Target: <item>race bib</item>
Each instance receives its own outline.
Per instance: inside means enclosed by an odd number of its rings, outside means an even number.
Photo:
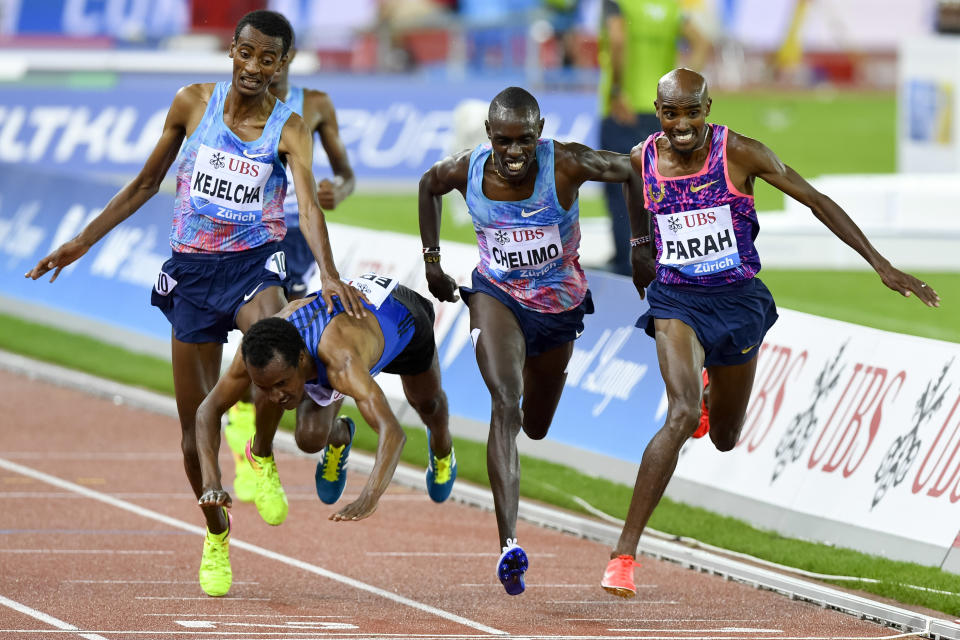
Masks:
[[[191,180],[190,195],[191,202],[197,212],[203,215],[237,225],[246,225],[259,223],[262,217],[265,186],[274,169],[272,164],[252,159],[273,154],[252,154],[248,157],[233,154],[201,144],[198,149]]]
[[[170,294],[177,284],[177,281],[161,270],[158,275],[155,285],[155,291],[162,296],[166,296]]]
[[[527,277],[544,274],[556,266],[562,257],[563,251],[559,228],[557,224],[539,227],[497,228],[483,228],[486,244],[487,254],[484,258],[490,269],[499,274],[516,272],[519,277]]]
[[[662,245],[659,263],[678,270],[686,275],[695,276],[706,275],[731,269],[741,264],[729,204],[719,207],[657,215],[657,223]]]
[[[284,251],[281,250],[274,253],[266,260],[264,267],[266,270],[275,273],[282,280],[286,278],[287,269],[286,266],[286,257]]]
[[[349,284],[365,295],[367,299],[375,308],[379,309],[382,304],[396,287],[398,283],[396,279],[370,272],[348,280]]]

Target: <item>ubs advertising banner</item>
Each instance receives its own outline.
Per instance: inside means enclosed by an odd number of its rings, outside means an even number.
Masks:
[[[224,76],[118,74],[110,85],[63,88],[62,83],[38,87],[37,82],[5,85],[0,95],[0,162],[87,175],[131,176],[139,171],[160,134],[165,117],[177,89],[190,83],[229,80],[230,60],[224,55]],[[483,131],[484,112],[474,117],[478,121],[454,125],[454,109],[465,100],[480,100],[487,104],[505,85],[480,82],[439,86],[424,80],[366,76],[359,78],[318,76],[290,78],[295,84],[328,92],[336,108],[340,132],[361,189],[365,180],[407,182],[414,191],[420,176],[435,162],[454,150],[455,126],[469,130],[468,139]],[[544,136],[596,145],[596,105],[593,93],[544,93],[537,95],[545,121]],[[331,173],[321,144],[315,144],[315,172],[319,178]]]

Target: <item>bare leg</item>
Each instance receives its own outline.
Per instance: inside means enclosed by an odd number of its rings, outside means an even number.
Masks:
[[[559,402],[567,375],[566,368],[575,347],[572,341],[534,357],[527,359],[523,369],[524,391],[522,408],[523,414],[523,430],[530,439],[539,440],[546,436]]]
[[[494,298],[482,293],[477,293],[470,297],[469,305],[472,331],[480,330],[476,346],[476,356],[480,372],[490,393],[492,403],[490,428],[487,446],[487,469],[493,496],[501,548],[508,545],[508,540],[516,539],[516,523],[518,507],[520,470],[516,439],[523,421],[520,400],[523,393],[523,381],[522,368],[525,357],[525,341],[515,316],[506,306]]]
[[[345,424],[337,424],[338,428],[334,429],[335,421],[344,399],[337,400],[326,406],[322,407],[305,395],[297,410],[295,438],[298,446],[303,452],[314,453],[321,451],[328,443],[337,446],[345,445],[349,440],[349,430]]]
[[[218,343],[202,343],[198,344],[181,342],[171,333],[172,348],[171,352],[175,395],[181,427],[181,446],[185,471],[195,495],[199,500],[202,484],[202,476],[197,449],[195,425],[197,409],[207,394],[213,387],[218,379],[222,354],[222,345]],[[216,534],[226,530],[227,522],[222,509],[218,507],[204,507],[203,511],[209,531]]]
[[[441,458],[446,457],[452,449],[452,440],[449,430],[449,415],[446,395],[441,386],[441,375],[437,355],[435,351],[431,367],[426,371],[416,375],[400,376],[407,401],[415,410],[429,431],[430,447],[435,455]]]

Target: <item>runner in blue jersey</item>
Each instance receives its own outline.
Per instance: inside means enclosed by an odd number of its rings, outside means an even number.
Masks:
[[[427,280],[430,292],[441,301],[458,301],[456,283],[440,266],[439,233],[442,195],[456,189],[463,195],[473,220],[481,258],[470,286],[459,289],[470,312],[471,329],[478,365],[492,399],[491,421],[487,447],[487,467],[494,499],[501,552],[496,571],[508,595],[522,594],[528,559],[516,536],[520,468],[515,440],[521,428],[532,440],[545,438],[561,395],[575,339],[582,333],[584,314],[593,312],[593,303],[579,259],[578,189],[587,180],[628,183],[639,199],[640,180],[631,169],[628,155],[594,150],[578,143],[562,143],[540,137],[544,123],[536,99],[522,88],[510,87],[496,96],[490,104],[486,129],[490,143],[446,158],[426,172],[420,182],[419,215]]]
[[[631,209],[633,274],[635,285],[651,306],[636,324],[656,339],[658,358],[668,400],[667,420],[644,451],[626,521],[600,584],[606,591],[622,597],[634,597],[635,554],[639,539],[675,468],[681,446],[691,436],[709,435],[718,451],[731,451],[739,439],[757,367],[757,357],[764,335],[778,317],[772,296],[757,276],[761,265],[754,243],[759,228],[752,194],[757,177],[806,205],[840,239],[864,257],[887,287],[906,296],[916,295],[926,306],[939,307],[939,295],[928,285],[890,265],[839,206],[817,190],[761,143],[706,121],[712,103],[704,77],[687,69],[677,69],[660,78],[655,106],[663,130],[634,147],[630,157],[634,170],[644,178],[643,209]]]
[[[281,160],[291,167],[301,206],[301,223],[321,269],[324,301],[331,311],[337,298],[351,315],[366,316],[358,291],[342,282],[334,265],[323,214],[316,197],[311,162],[311,139],[303,120],[267,91],[273,75],[284,66],[293,31],[283,16],[266,10],[246,14],[238,23],[230,50],[233,68],[231,83],[197,84],[182,88],[172,102],[160,138],[141,170],[76,237],[57,248],[26,275],[34,280],[53,270],[51,280],[155,194],[179,151],[176,206],[170,239],[174,256],[163,265],[152,294],[152,303],[163,311],[172,324],[172,359],[174,386],[182,433],[181,443],[185,470],[197,498],[201,496],[201,474],[195,439],[195,415],[202,399],[215,384],[228,331],[234,328],[245,330],[257,320],[276,314],[283,306],[284,255],[277,244],[284,234],[282,202],[287,187]],[[272,435],[282,412],[259,397],[266,410],[257,414],[257,434],[248,457],[258,476],[256,506],[266,521],[278,525],[286,515],[286,499],[278,480],[268,438],[260,437],[260,429]],[[232,579],[227,558],[229,522],[224,508],[203,507],[208,530],[199,575],[200,585],[208,595],[224,595]]]
[[[318,134],[334,175],[332,180],[325,178],[317,183],[316,189],[320,207],[326,211],[332,210],[353,191],[355,180],[344,145],[340,138],[334,105],[326,93],[291,85],[288,80],[290,66],[296,54],[295,44],[291,44],[288,54],[288,62],[275,74],[269,91],[285,103],[293,112],[301,116],[311,136]],[[299,226],[299,209],[296,191],[289,188],[282,204],[287,233],[279,243],[286,260],[286,278],[284,284],[287,300],[302,298],[318,266]],[[235,465],[234,498],[246,502],[253,501],[256,491],[256,479],[252,469],[245,458],[245,444],[254,433],[255,413],[249,397],[230,409],[224,433],[233,455]],[[286,170],[288,185],[293,180],[289,165]],[[334,438],[334,446],[344,445]]]
[[[392,477],[406,438],[374,376],[382,371],[400,375],[407,400],[431,432],[450,452],[443,465],[427,467],[427,490],[436,503],[448,498],[456,477],[456,465],[448,424],[447,399],[443,392],[433,330],[434,314],[432,303],[392,278],[375,274],[366,274],[350,281],[367,295],[369,314],[360,319],[343,314],[339,305],[330,313],[318,292],[289,304],[275,317],[261,320],[248,329],[233,362],[197,410],[197,438],[203,476],[201,505],[230,507],[231,498],[222,487],[217,461],[220,417],[244,393],[252,381],[275,406],[285,410],[299,407],[295,437],[300,449],[313,453],[327,447],[335,429],[354,428],[348,419],[334,420],[345,395],[354,398],[360,413],[379,435],[375,466],[358,498],[330,516],[331,520],[360,520],[371,515]],[[339,465],[340,478],[345,476],[340,454],[332,458],[327,456],[318,463],[316,478],[323,502],[334,503],[343,491],[343,482],[329,484],[322,478]]]

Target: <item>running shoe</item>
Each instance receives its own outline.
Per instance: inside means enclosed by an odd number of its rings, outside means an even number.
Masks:
[[[228,524],[226,530],[219,534],[213,534],[208,529],[205,537],[202,558],[198,576],[200,585],[203,590],[207,595],[215,597],[226,595],[230,588],[232,581],[232,571],[229,559],[229,536],[231,529],[231,519],[229,513],[224,509]]]
[[[275,461],[273,456],[261,457],[251,453],[251,441],[248,441],[245,448],[245,453],[250,466],[255,474],[257,483],[254,501],[256,507],[263,520],[268,524],[276,526],[283,523],[288,513],[288,501],[280,481]]]
[[[429,429],[428,433],[428,467],[426,471],[426,483],[428,494],[434,502],[441,503],[448,498],[452,490],[457,474],[457,463],[453,447],[448,455],[442,458],[435,456],[429,444]]]
[[[356,428],[352,419],[346,416],[338,417],[347,424],[350,436],[348,443],[339,447],[327,445],[322,452],[321,458],[317,464],[315,475],[316,490],[320,500],[326,504],[334,504],[341,496],[345,487],[347,462]]]
[[[606,568],[601,584],[602,588],[612,594],[624,598],[633,598],[636,593],[636,587],[634,581],[634,567],[642,566],[635,561],[634,557],[629,555],[621,555],[610,560]]]
[[[239,402],[228,410],[228,421],[224,429],[224,435],[228,445],[232,452],[235,465],[234,498],[242,502],[252,502],[256,494],[256,476],[250,466],[245,459],[245,443],[255,436],[255,415],[253,403]]]
[[[507,539],[507,546],[502,547],[502,553],[498,560],[497,567],[497,575],[509,595],[519,595],[525,590],[524,575],[529,565],[526,552],[516,543],[516,539]]]
[[[706,390],[709,383],[707,370],[705,368],[702,373],[702,377],[704,390],[702,396],[701,410],[698,427],[692,435],[693,438],[703,438],[709,431],[709,413],[706,398]]]

